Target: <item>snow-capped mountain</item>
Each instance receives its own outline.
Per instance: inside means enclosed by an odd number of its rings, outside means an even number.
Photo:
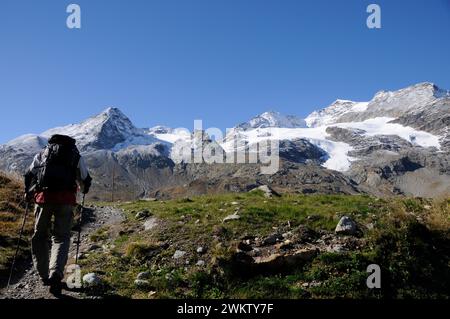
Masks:
[[[328,107],[318,111],[315,111],[308,116],[305,120],[308,127],[317,127],[326,125],[336,123],[338,119],[342,116],[347,113],[356,112],[362,112],[366,111],[369,103],[367,102],[357,102],[346,100],[340,100],[338,99],[329,106]]]
[[[243,122],[235,127],[236,129],[245,131],[246,130],[258,128],[278,127],[289,128],[297,128],[306,127],[306,123],[303,119],[296,116],[290,115],[285,116],[278,112],[270,111],[269,112],[265,112],[251,119],[247,122]]]
[[[349,155],[349,152],[353,150],[353,146],[348,143],[337,140],[331,140],[327,129],[330,127],[336,127],[358,131],[365,137],[377,136],[396,135],[409,142],[420,147],[433,147],[440,149],[439,137],[426,132],[416,130],[410,127],[406,127],[399,124],[389,123],[395,118],[379,117],[380,118],[371,119],[360,122],[339,123],[308,128],[298,128],[294,129],[286,128],[266,128],[249,130],[240,133],[240,138],[250,144],[260,143],[265,140],[271,139],[278,140],[287,140],[304,139],[326,151],[328,155],[328,159],[323,165],[324,167],[339,171],[346,171],[350,168],[352,161],[357,159]],[[231,152],[233,147],[233,140],[229,139],[224,145],[224,149]]]
[[[342,140],[339,136],[330,136],[328,128],[335,127],[343,129],[349,132],[357,132],[366,138],[376,138],[383,139],[387,136],[397,136],[414,147],[441,149],[448,140],[448,136],[442,133],[448,125],[442,119],[448,118],[450,114],[447,103],[440,107],[430,108],[435,103],[449,100],[450,93],[430,83],[422,83],[394,92],[378,92],[370,102],[358,102],[339,99],[324,109],[311,113],[304,121],[297,118],[296,123],[306,123],[306,125],[294,125],[290,122],[284,121],[285,117],[279,114],[265,113],[237,126],[227,135],[227,139],[223,144],[224,150],[232,151],[234,141],[232,137],[236,136],[250,144],[258,143],[266,139],[286,140],[304,139],[327,152],[328,158],[322,165],[326,168],[344,172],[349,170],[352,164],[360,158],[354,156],[354,150],[362,146]],[[434,119],[442,120],[433,127],[439,130],[428,131],[417,125],[404,125],[401,119],[410,114],[416,114],[420,112],[423,117],[432,112]],[[415,118],[416,123],[420,123],[419,119]]]
[[[188,129],[182,128],[177,128],[175,129],[164,126],[157,126],[148,130],[147,129],[147,134],[159,140],[163,141],[167,143],[172,144],[176,143],[178,141],[189,141],[191,138],[191,133]]]
[[[47,138],[42,137],[30,134],[26,135],[24,135],[12,140],[1,147],[13,148],[18,152],[33,152],[37,153],[38,152],[46,145],[48,141]]]
[[[54,134],[63,134],[68,135],[76,139],[80,151],[91,151],[101,149],[114,149],[118,150],[131,145],[150,145],[159,141],[147,134],[145,130],[136,128],[129,119],[117,108],[110,107],[98,115],[88,119],[79,124],[72,124],[67,126],[50,129],[40,135],[47,138]]]
[[[305,120],[299,117],[292,115],[282,115],[281,113],[272,111],[268,111],[256,116],[245,122],[243,122],[234,127],[230,129],[226,132],[225,140],[231,141],[237,137],[240,138],[245,138],[245,132],[251,131],[256,129],[275,128],[305,128],[306,124]]]
[[[371,118],[384,117],[390,117],[396,119],[407,115],[433,111],[430,107],[436,103],[450,99],[450,91],[444,90],[429,82],[424,82],[396,91],[381,91],[375,94],[372,100],[368,102],[358,102],[338,100],[329,106],[319,111],[311,113],[306,119],[308,126],[313,127],[343,122],[348,122],[363,121]]]
[[[280,141],[280,157],[294,167],[269,180],[302,191],[312,192],[310,182],[314,181],[316,191],[339,192],[363,191],[382,194],[400,192],[423,196],[434,196],[450,190],[450,139],[449,135],[450,117],[450,92],[439,88],[432,83],[421,83],[404,89],[392,92],[379,91],[370,102],[357,102],[338,99],[328,107],[312,113],[304,120],[296,116],[286,116],[276,112],[266,112],[236,126],[229,132],[223,141],[202,140],[204,144],[214,145],[226,153],[234,152],[233,136],[249,145],[272,139]],[[174,129],[164,126],[158,126],[148,129],[135,127],[128,117],[116,108],[110,108],[82,122],[52,129],[37,135],[24,135],[0,146],[0,170],[23,172],[30,163],[34,155],[45,146],[49,137],[54,134],[65,134],[74,137],[80,150],[90,166],[96,180],[99,198],[103,198],[101,194],[109,187],[111,171],[116,177],[116,186],[123,190],[124,198],[139,197],[162,188],[184,185],[196,181],[204,181],[208,187],[230,189],[247,187],[223,184],[240,177],[239,183],[261,182],[265,179],[251,166],[177,165],[178,161],[173,157],[183,146],[192,147],[204,132],[191,132],[186,129]],[[321,178],[311,177],[312,172]],[[429,182],[416,183],[421,180]]]
[[[0,145],[0,169],[6,171],[19,172],[23,172],[30,164],[35,154],[37,154],[41,149],[47,145],[47,139],[36,135],[28,134],[19,137],[3,145]]]
[[[443,99],[450,98],[450,91],[444,90],[432,83],[425,82],[393,92],[385,91],[381,91],[376,94],[370,103],[369,109],[368,110],[370,115],[374,115],[378,112],[383,112],[383,114],[395,117],[401,116],[408,112],[417,112],[422,110],[439,99]]]

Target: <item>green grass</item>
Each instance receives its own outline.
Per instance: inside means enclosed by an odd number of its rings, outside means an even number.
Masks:
[[[123,232],[113,238],[109,227],[102,227],[90,236],[91,242],[111,244],[110,252],[91,252],[87,258],[81,261],[83,272],[96,272],[104,279],[103,294],[131,298],[354,298],[450,298],[450,199],[438,201],[409,198],[380,199],[362,195],[285,195],[268,199],[260,192],[239,194],[208,195],[184,199],[151,202],[145,201],[115,204],[126,212],[126,222],[121,225]],[[229,262],[237,242],[244,236],[265,237],[278,230],[306,225],[315,230],[331,232],[342,215],[351,216],[365,229],[363,239],[366,243],[362,250],[345,253],[322,253],[313,260],[287,273],[244,277],[231,272],[220,262]],[[3,281],[9,269],[15,246],[24,208],[19,205],[21,193],[20,184],[0,174],[0,275]],[[371,290],[365,286],[367,266],[373,263],[379,264],[382,270],[382,290]],[[148,209],[158,220],[159,226],[150,232],[140,232],[143,222],[135,219],[136,212]],[[138,288],[133,284],[138,273],[144,271],[150,272],[149,286]],[[19,257],[29,251],[28,243],[32,230],[32,218],[29,218]],[[187,254],[181,263],[171,258],[176,250],[185,250]],[[222,223],[223,218],[236,212],[241,216],[241,220]],[[198,246],[206,247],[206,253],[200,256],[195,252]],[[199,259],[206,261],[206,266],[202,268],[194,266]]]
[[[4,285],[8,277],[18,238],[19,233],[24,215],[24,205],[22,201],[22,197],[23,193],[21,189],[20,182],[11,177],[0,172],[0,285]],[[18,257],[18,262],[28,257],[29,247],[29,241],[33,227],[32,213],[29,211],[28,219],[20,246]]]
[[[274,223],[283,224],[281,223],[307,224],[313,228],[333,230],[341,215],[348,215],[358,219],[365,219],[372,213],[379,213],[383,206],[367,196],[316,195],[312,196],[300,195],[287,195],[280,198],[265,199],[262,193],[253,193],[236,195],[232,194],[196,197],[190,201],[181,200],[158,202],[139,202],[121,205],[127,212],[137,212],[148,208],[155,216],[166,220],[177,221],[183,216],[190,219],[188,226],[200,218],[202,228],[221,223],[224,217],[234,213],[237,208],[242,220],[228,224],[231,229],[237,232],[243,231],[246,223],[250,223],[254,232],[265,232],[271,228]],[[319,218],[309,222],[305,218],[311,215],[315,215]],[[232,202],[238,202],[240,205],[231,205]],[[135,215],[130,213],[129,217],[133,219]]]
[[[93,242],[98,242],[104,240],[106,240],[108,237],[108,227],[102,227],[98,229],[94,232],[94,233],[90,235],[90,240]]]
[[[137,212],[147,209],[160,221],[160,226],[152,231],[127,233],[114,239],[115,247],[111,253],[93,254],[83,261],[83,270],[88,271],[99,271],[111,289],[110,293],[130,298],[150,298],[149,292],[156,291],[155,298],[400,298],[448,298],[450,294],[450,249],[449,234],[450,226],[449,201],[434,202],[421,199],[396,198],[383,200],[366,196],[330,195],[286,195],[269,199],[257,193],[204,196],[180,200],[148,202],[141,201],[118,205],[127,213],[127,228],[143,224],[134,218]],[[236,276],[218,262],[229,260],[236,243],[245,235],[264,237],[274,232],[274,227],[279,229],[307,225],[317,231],[332,231],[342,215],[351,216],[365,229],[363,239],[366,243],[363,249],[346,253],[322,253],[310,262],[288,273],[245,277]],[[367,266],[373,263],[379,264],[382,269],[382,289],[371,290],[366,287]],[[140,271],[150,271],[148,287],[138,288],[132,284]],[[188,252],[185,258],[190,264],[173,261],[172,256],[176,249]],[[241,216],[241,220],[222,223],[223,218],[236,212]],[[199,257],[195,251],[198,246],[207,247],[207,253]],[[203,269],[194,265],[200,258],[207,263]],[[365,228],[370,223],[374,228]]]

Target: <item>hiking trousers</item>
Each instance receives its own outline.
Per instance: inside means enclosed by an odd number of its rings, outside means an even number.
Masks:
[[[52,204],[37,204],[35,207],[35,223],[34,234],[32,238],[32,247],[33,263],[41,278],[46,279],[57,276],[58,280],[64,278],[64,269],[67,262],[70,244],[72,222],[74,206],[70,205]]]

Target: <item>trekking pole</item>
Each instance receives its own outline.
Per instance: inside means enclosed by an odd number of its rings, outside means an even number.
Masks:
[[[7,285],[7,290],[9,287],[11,282],[15,264],[18,253],[20,248],[20,244],[25,226],[29,209],[29,203],[27,202],[26,204],[25,213],[20,231],[16,249],[12,264],[10,271],[9,277]]]
[[[76,264],[78,264],[78,260],[79,250],[81,239],[81,231],[82,221],[84,206],[85,198],[85,194],[83,194],[82,202],[80,212],[80,216],[79,221],[77,245],[76,254]]]

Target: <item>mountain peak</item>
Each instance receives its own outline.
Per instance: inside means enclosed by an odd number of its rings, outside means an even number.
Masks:
[[[348,113],[363,112],[366,110],[369,103],[367,102],[357,102],[349,100],[337,99],[331,104],[327,107],[317,111],[312,112],[305,120],[309,128],[310,127],[314,127],[326,125],[336,122],[343,115]]]
[[[435,91],[443,91],[442,89],[438,87],[435,83],[429,82],[423,82],[410,86],[410,88],[415,89],[426,89],[430,90],[434,92]]]
[[[130,136],[137,135],[141,135],[141,131],[135,127],[128,117],[121,112],[118,108],[113,107],[109,107],[99,114],[84,121],[78,124],[74,124],[49,130],[43,133],[42,136],[48,137],[54,134],[63,134],[68,135],[77,140],[78,146],[82,151],[92,149],[110,149],[120,143],[122,143],[127,140]]]
[[[336,122],[362,120],[383,116],[396,118],[410,112],[419,112],[433,103],[438,99],[445,98],[450,98],[450,91],[443,90],[431,82],[423,82],[395,91],[378,91],[370,102],[357,102],[339,99],[335,101],[327,107],[318,111],[311,113],[306,119],[308,126],[313,127],[332,124]]]
[[[276,111],[270,110],[265,112],[264,112],[259,115],[260,116],[281,116],[281,113]]]
[[[423,91],[427,92],[431,95],[436,98],[440,98],[449,95],[449,91],[442,89],[435,84],[431,82],[422,82],[407,88],[404,90],[419,91]]]
[[[115,107],[108,107],[103,111],[99,114],[104,114],[110,116],[114,115],[125,116],[121,110],[119,108]]]
[[[343,104],[348,104],[355,103],[357,102],[349,100],[341,99],[337,99],[330,105]]]
[[[247,122],[241,123],[236,128],[244,130],[255,128],[280,127],[278,128],[295,128],[306,127],[306,123],[303,119],[296,116],[290,115],[282,115],[281,113],[274,111],[267,111],[254,117]]]
[[[383,90],[376,93],[373,99],[377,101],[382,100],[391,99],[408,99],[425,100],[428,102],[433,99],[443,98],[450,97],[450,91],[442,89],[435,84],[431,82],[422,82],[399,90],[393,91],[385,91]]]
[[[96,116],[93,117],[87,120],[90,120],[94,118],[101,118],[119,120],[132,122],[129,119],[119,108],[115,107],[109,107],[103,111]]]

